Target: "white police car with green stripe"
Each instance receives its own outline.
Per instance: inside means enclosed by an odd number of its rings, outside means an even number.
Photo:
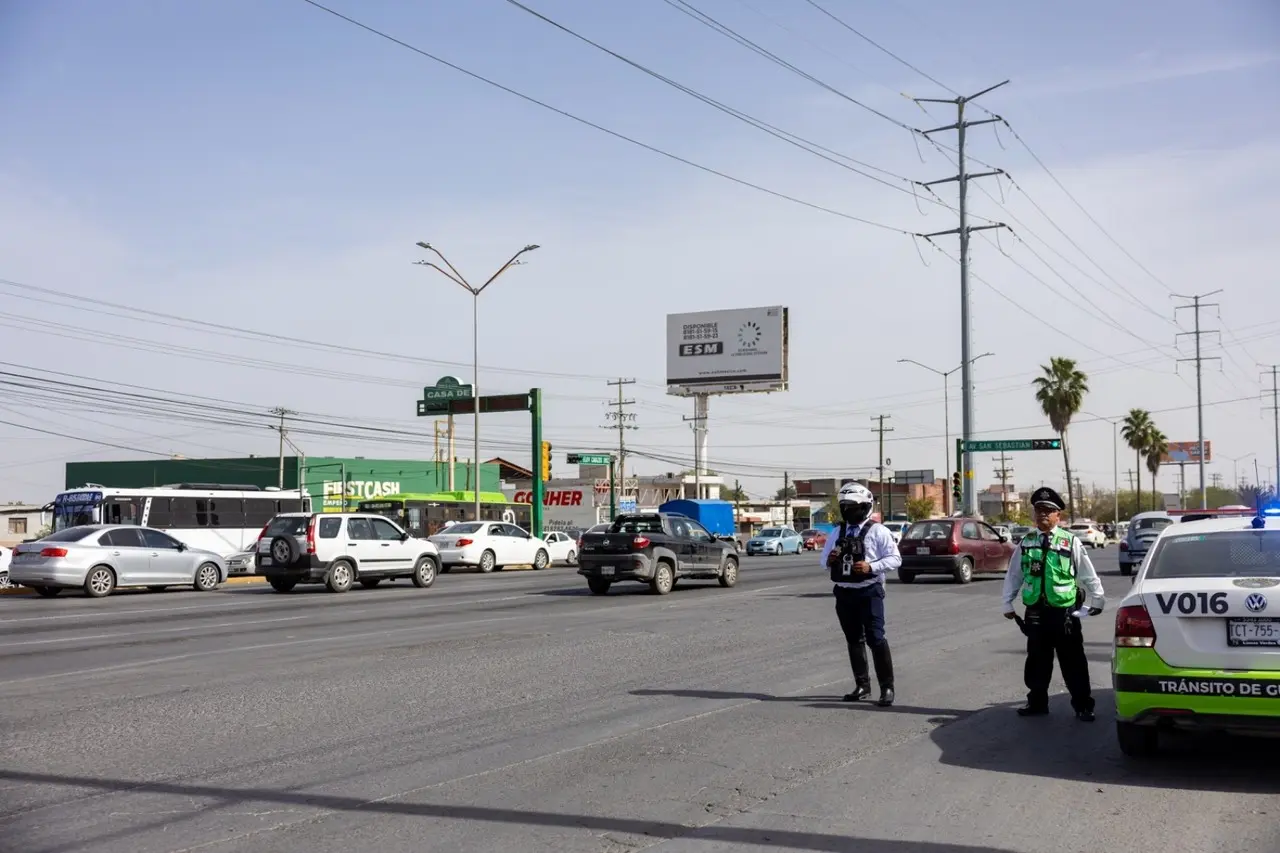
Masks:
[[[1256,517],[1221,518],[1170,525],[1161,532],[1117,612],[1112,671],[1117,707],[1117,733],[1121,750],[1130,756],[1155,753],[1162,729],[1191,728],[1280,736],[1280,505],[1261,510]]]

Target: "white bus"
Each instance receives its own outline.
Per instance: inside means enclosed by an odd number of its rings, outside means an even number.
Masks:
[[[242,552],[254,544],[262,530],[276,513],[310,511],[311,498],[303,491],[249,486],[186,483],[146,488],[115,488],[92,484],[59,493],[52,503],[53,531],[86,524],[137,524],[163,530],[191,547],[204,549],[226,556]]]

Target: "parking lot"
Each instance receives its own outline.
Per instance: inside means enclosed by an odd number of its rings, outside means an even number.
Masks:
[[[1114,744],[1108,670],[1111,613],[1085,624],[1100,717],[1093,726],[1074,721],[1059,694],[1050,719],[1019,720],[1011,709],[1023,700],[1021,634],[999,614],[1000,578],[980,578],[966,587],[931,578],[889,587],[889,631],[898,671],[898,704],[889,709],[835,702],[851,683],[830,593],[813,556],[744,559],[738,588],[690,582],[661,598],[634,584],[599,598],[571,569],[447,575],[423,591],[403,581],[337,596],[312,587],[281,596],[260,585],[230,586],[216,592],[121,593],[109,599],[0,597],[0,716],[7,758],[0,772],[0,834],[9,849],[38,853],[61,851],[403,851],[840,850],[945,853],[1125,849],[1273,851],[1280,849],[1275,744],[1187,741],[1148,766],[1122,759]],[[1111,548],[1093,553],[1113,604],[1125,588]]]

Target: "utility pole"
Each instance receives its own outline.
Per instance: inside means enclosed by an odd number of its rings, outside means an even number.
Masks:
[[[883,423],[892,416],[883,414],[870,418],[878,422],[878,426],[871,429],[879,435],[878,481],[878,489],[881,503],[885,504],[885,476],[884,433],[895,431],[892,427],[886,428]]]
[[[784,470],[784,485],[783,490],[784,512],[784,526],[790,526],[790,489],[789,472]]]
[[[1179,362],[1194,361],[1196,365],[1196,376],[1199,472],[1200,496],[1200,509],[1207,509],[1207,488],[1205,472],[1204,435],[1202,385],[1202,361],[1207,360],[1220,360],[1215,358],[1206,359],[1202,355],[1201,338],[1204,333],[1216,333],[1217,330],[1202,330],[1200,324],[1200,312],[1202,308],[1217,307],[1217,303],[1202,303],[1203,298],[1224,292],[1220,289],[1207,294],[1188,296],[1174,294],[1175,298],[1193,300],[1191,305],[1178,306],[1175,311],[1190,308],[1195,312],[1195,324],[1194,331],[1189,333],[1180,333],[1177,337],[1195,335],[1195,358],[1178,359]]]
[[[996,477],[1000,480],[1001,486],[1001,521],[1008,521],[1007,509],[1008,483],[1009,476],[1013,473],[1012,469],[1008,468],[1005,453],[1002,451],[998,459],[999,463],[999,467],[994,472]]]
[[[1269,365],[1272,382],[1272,411],[1274,419],[1275,439],[1275,455],[1277,478],[1280,479],[1280,381],[1278,377],[1280,373],[1280,365]]]
[[[705,428],[706,417],[701,406],[696,404],[694,416],[682,416],[682,420],[690,423],[695,436],[694,461],[695,499],[701,499],[701,471],[705,462],[702,458],[702,432]]]
[[[635,414],[626,411],[626,407],[635,405],[635,399],[624,399],[624,386],[635,384],[636,380],[620,378],[615,381],[610,381],[606,384],[618,388],[618,399],[608,404],[615,410],[606,413],[606,417],[614,422],[603,426],[607,429],[616,429],[618,433],[618,477],[619,489],[618,493],[620,500],[625,498],[626,494],[625,465],[625,431],[629,429],[636,430],[637,426],[627,422],[635,419]]]
[[[1132,469],[1128,469],[1125,473],[1129,482],[1129,490],[1134,491],[1136,487],[1135,484],[1135,477],[1139,473]]]
[[[994,115],[987,120],[965,121],[965,108],[966,104],[1008,83],[1008,80],[969,96],[959,96],[953,99],[914,99],[916,103],[938,103],[955,105],[958,120],[953,124],[920,132],[927,137],[935,133],[953,130],[957,131],[957,176],[918,184],[924,188],[954,181],[958,186],[959,227],[955,229],[918,235],[924,239],[954,234],[959,238],[960,254],[961,381],[962,385],[962,439],[966,448],[971,440],[974,425],[969,278],[969,245],[971,232],[1006,227],[1002,222],[981,226],[970,226],[968,222],[967,189],[969,180],[1003,174],[1003,170],[969,174],[967,170],[966,149],[966,132],[969,127],[1001,122],[1002,117]],[[975,515],[975,490],[972,454],[966,450],[962,455],[963,511],[966,515]]]
[[[284,462],[286,437],[285,418],[290,415],[296,415],[297,413],[282,407],[278,407],[270,410],[270,414],[275,415],[279,417],[279,425],[275,428],[279,431],[278,476],[278,488],[283,489],[285,484],[284,475]]]
[[[740,505],[742,492],[740,482],[735,478],[734,485],[734,528],[735,540],[739,531],[738,529],[740,514]]]

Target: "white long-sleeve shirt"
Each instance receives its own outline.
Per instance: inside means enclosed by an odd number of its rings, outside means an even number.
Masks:
[[[1085,549],[1081,539],[1073,534],[1071,538],[1072,544],[1071,559],[1076,571],[1076,582],[1087,594],[1086,606],[1101,609],[1105,608],[1105,595],[1101,581]],[[1015,612],[1014,602],[1019,598],[1024,578],[1021,565],[1022,553],[1021,541],[1011,555],[1003,588],[1003,606],[1005,614]],[[1046,535],[1038,530],[1034,535],[1041,536]]]
[[[898,547],[891,534],[885,526],[868,520],[858,527],[848,526],[845,535],[853,538],[868,525],[873,525],[867,532],[864,540],[865,560],[871,569],[872,577],[862,581],[848,583],[840,582],[836,586],[853,589],[865,588],[877,583],[885,584],[885,572],[897,570],[902,562]],[[828,535],[820,560],[820,566],[828,572],[827,561],[839,537],[840,525]]]

